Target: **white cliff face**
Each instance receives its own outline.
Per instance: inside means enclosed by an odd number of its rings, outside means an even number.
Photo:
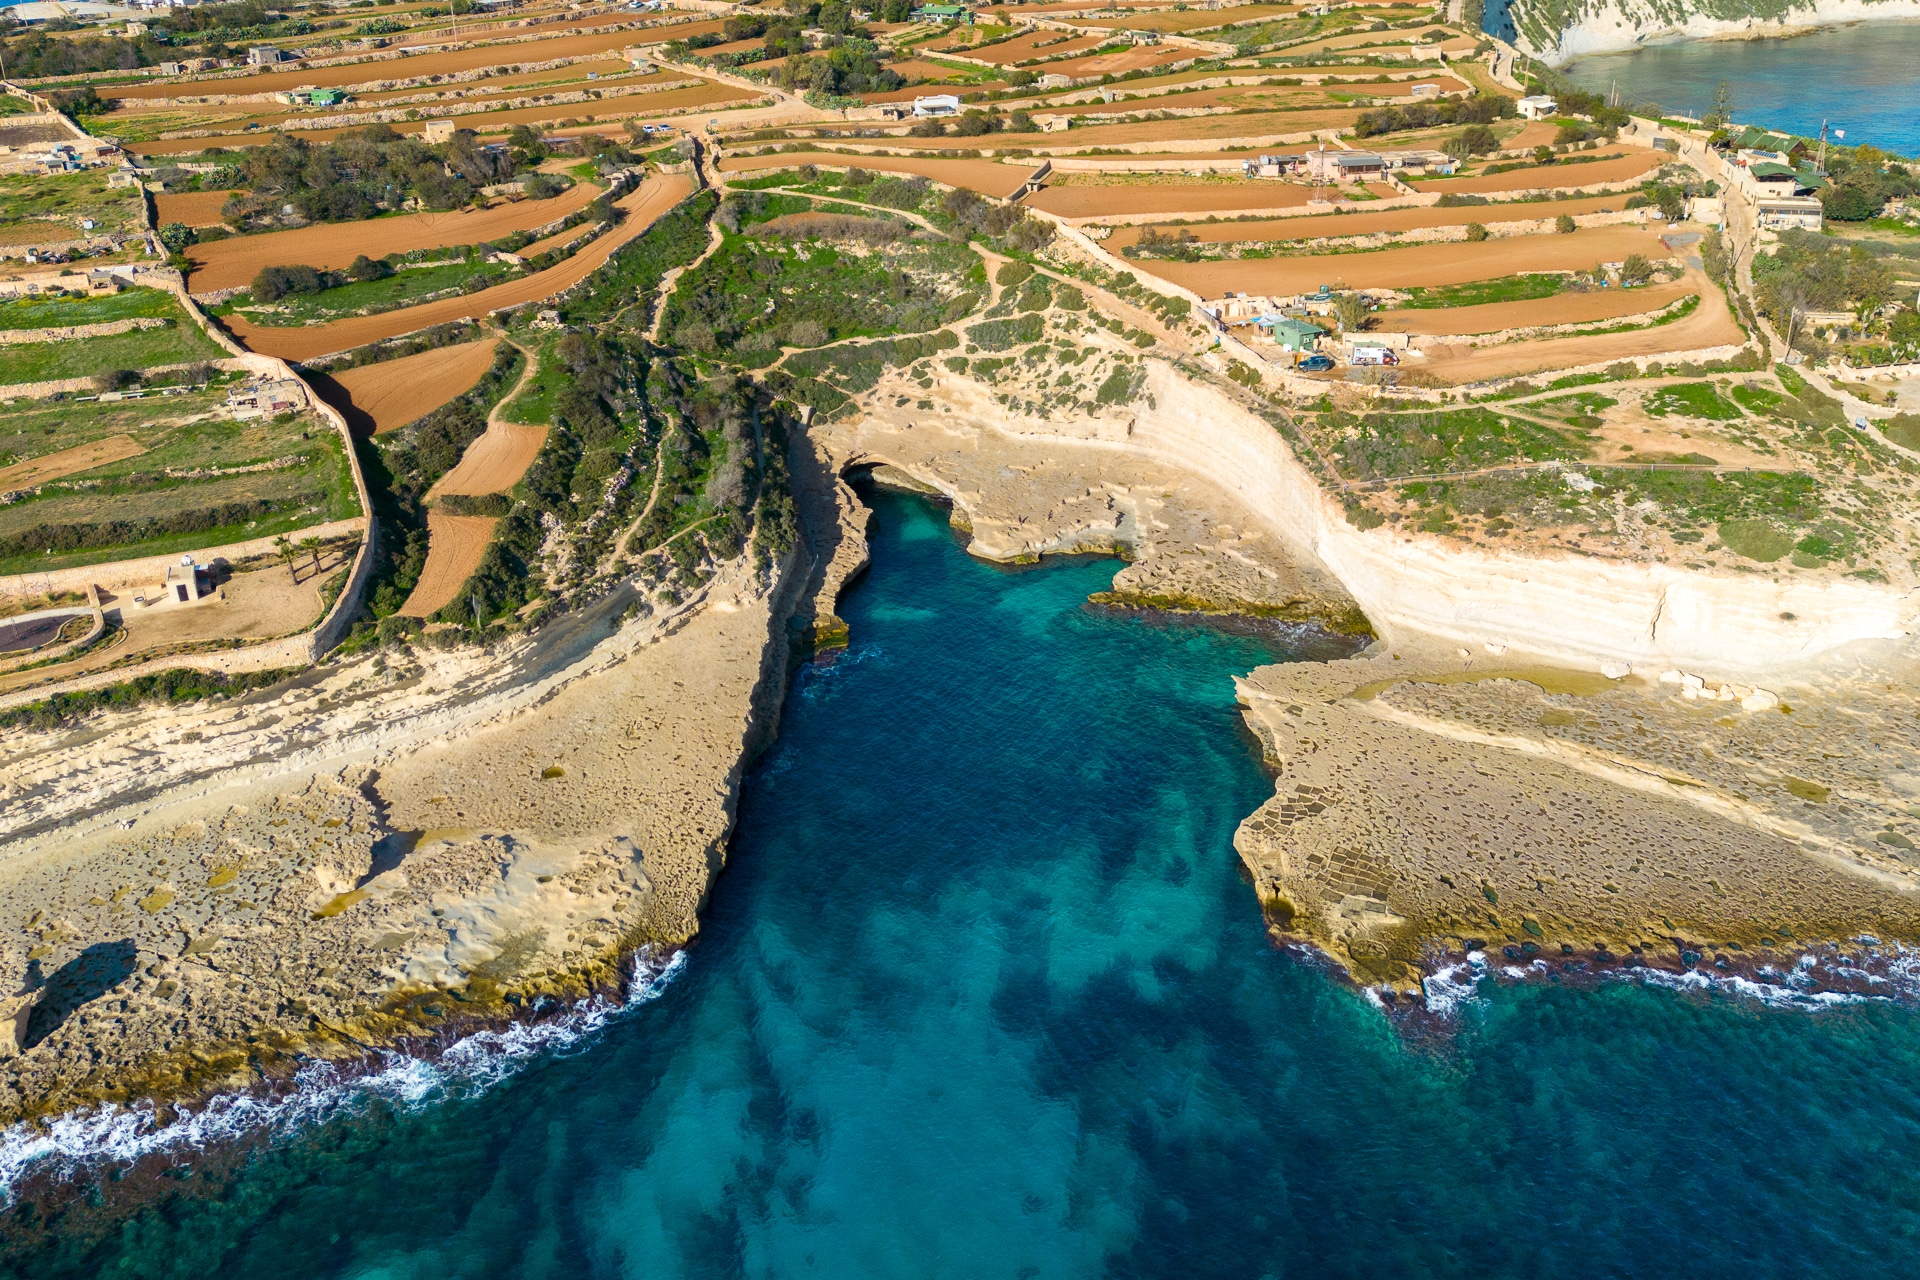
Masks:
[[[1159,362],[1149,362],[1148,395],[1125,448],[1175,464],[1238,496],[1280,536],[1315,556],[1340,579],[1389,643],[1433,637],[1482,655],[1525,654],[1612,674],[1622,663],[1649,674],[1675,667],[1723,677],[1768,678],[1804,669],[1846,647],[1874,641],[1878,649],[1907,639],[1920,623],[1920,601],[1890,587],[1854,580],[1761,573],[1721,576],[1665,565],[1504,554],[1388,527],[1363,532],[1349,525],[1272,427],[1213,387],[1188,380]]]
[[[1517,47],[1557,65],[1584,55],[1625,50],[1649,43],[1687,39],[1778,36],[1819,27],[1866,21],[1920,18],[1920,0],[1515,0],[1509,10]]]

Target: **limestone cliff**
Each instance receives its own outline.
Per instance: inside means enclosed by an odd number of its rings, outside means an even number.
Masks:
[[[1493,0],[1485,6],[1484,27],[1527,52],[1557,64],[1585,54],[1622,50],[1653,41],[1739,35],[1777,35],[1819,26],[1871,20],[1920,18],[1920,0],[1506,0]]]

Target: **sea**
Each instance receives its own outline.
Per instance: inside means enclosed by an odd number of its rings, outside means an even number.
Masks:
[[[1651,104],[1698,119],[1708,111],[1721,80],[1729,82],[1736,121],[1818,139],[1823,126],[1844,132],[1844,145],[1867,143],[1905,157],[1920,157],[1920,21],[1885,21],[1821,29],[1788,38],[1672,42],[1580,58],[1560,70],[1573,81],[1592,92],[1609,93],[1617,86],[1624,101]]]
[[[469,1036],[432,1061],[393,1055],[356,1075],[316,1066],[281,1100],[239,1099],[184,1116],[93,1112],[50,1134],[0,1135],[0,1179],[14,1199],[0,1221],[0,1275],[16,1277],[539,1278],[986,1278],[1205,1277],[1912,1277],[1920,1243],[1920,1017],[1907,999],[1800,1001],[1621,977],[1576,985],[1461,967],[1435,986],[1437,1014],[1408,1024],[1316,959],[1274,946],[1231,845],[1236,824],[1273,792],[1258,749],[1236,714],[1233,677],[1260,664],[1336,656],[1343,648],[1313,631],[1203,623],[1089,606],[1119,565],[1097,557],[1002,568],[966,556],[941,509],[917,497],[873,491],[873,567],[844,603],[852,647],[797,672],[777,739],[747,779],[737,834],[696,944],[640,960],[627,997],[552,1009],[530,1028]]]

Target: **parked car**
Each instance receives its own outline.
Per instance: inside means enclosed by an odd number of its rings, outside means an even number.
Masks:
[[[1315,354],[1304,358],[1297,366],[1300,370],[1312,372],[1331,371],[1335,366],[1335,362],[1329,357],[1323,354]]]

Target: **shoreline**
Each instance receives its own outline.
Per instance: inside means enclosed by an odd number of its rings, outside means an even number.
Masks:
[[[1584,21],[1563,29],[1555,48],[1535,55],[1558,71],[1584,58],[1633,52],[1639,49],[1693,43],[1793,40],[1831,30],[1841,30],[1857,26],[1920,23],[1920,4],[1912,0],[1884,0],[1882,5],[1855,3],[1856,12],[1830,17],[1811,15],[1806,22],[1783,19],[1718,19],[1696,14],[1684,25],[1668,24],[1637,35],[1594,32],[1584,37],[1588,27]],[[1569,37],[1577,33],[1584,34],[1569,47]],[[1894,13],[1878,11],[1884,7],[1900,9]],[[1596,24],[1611,9],[1593,17]]]

